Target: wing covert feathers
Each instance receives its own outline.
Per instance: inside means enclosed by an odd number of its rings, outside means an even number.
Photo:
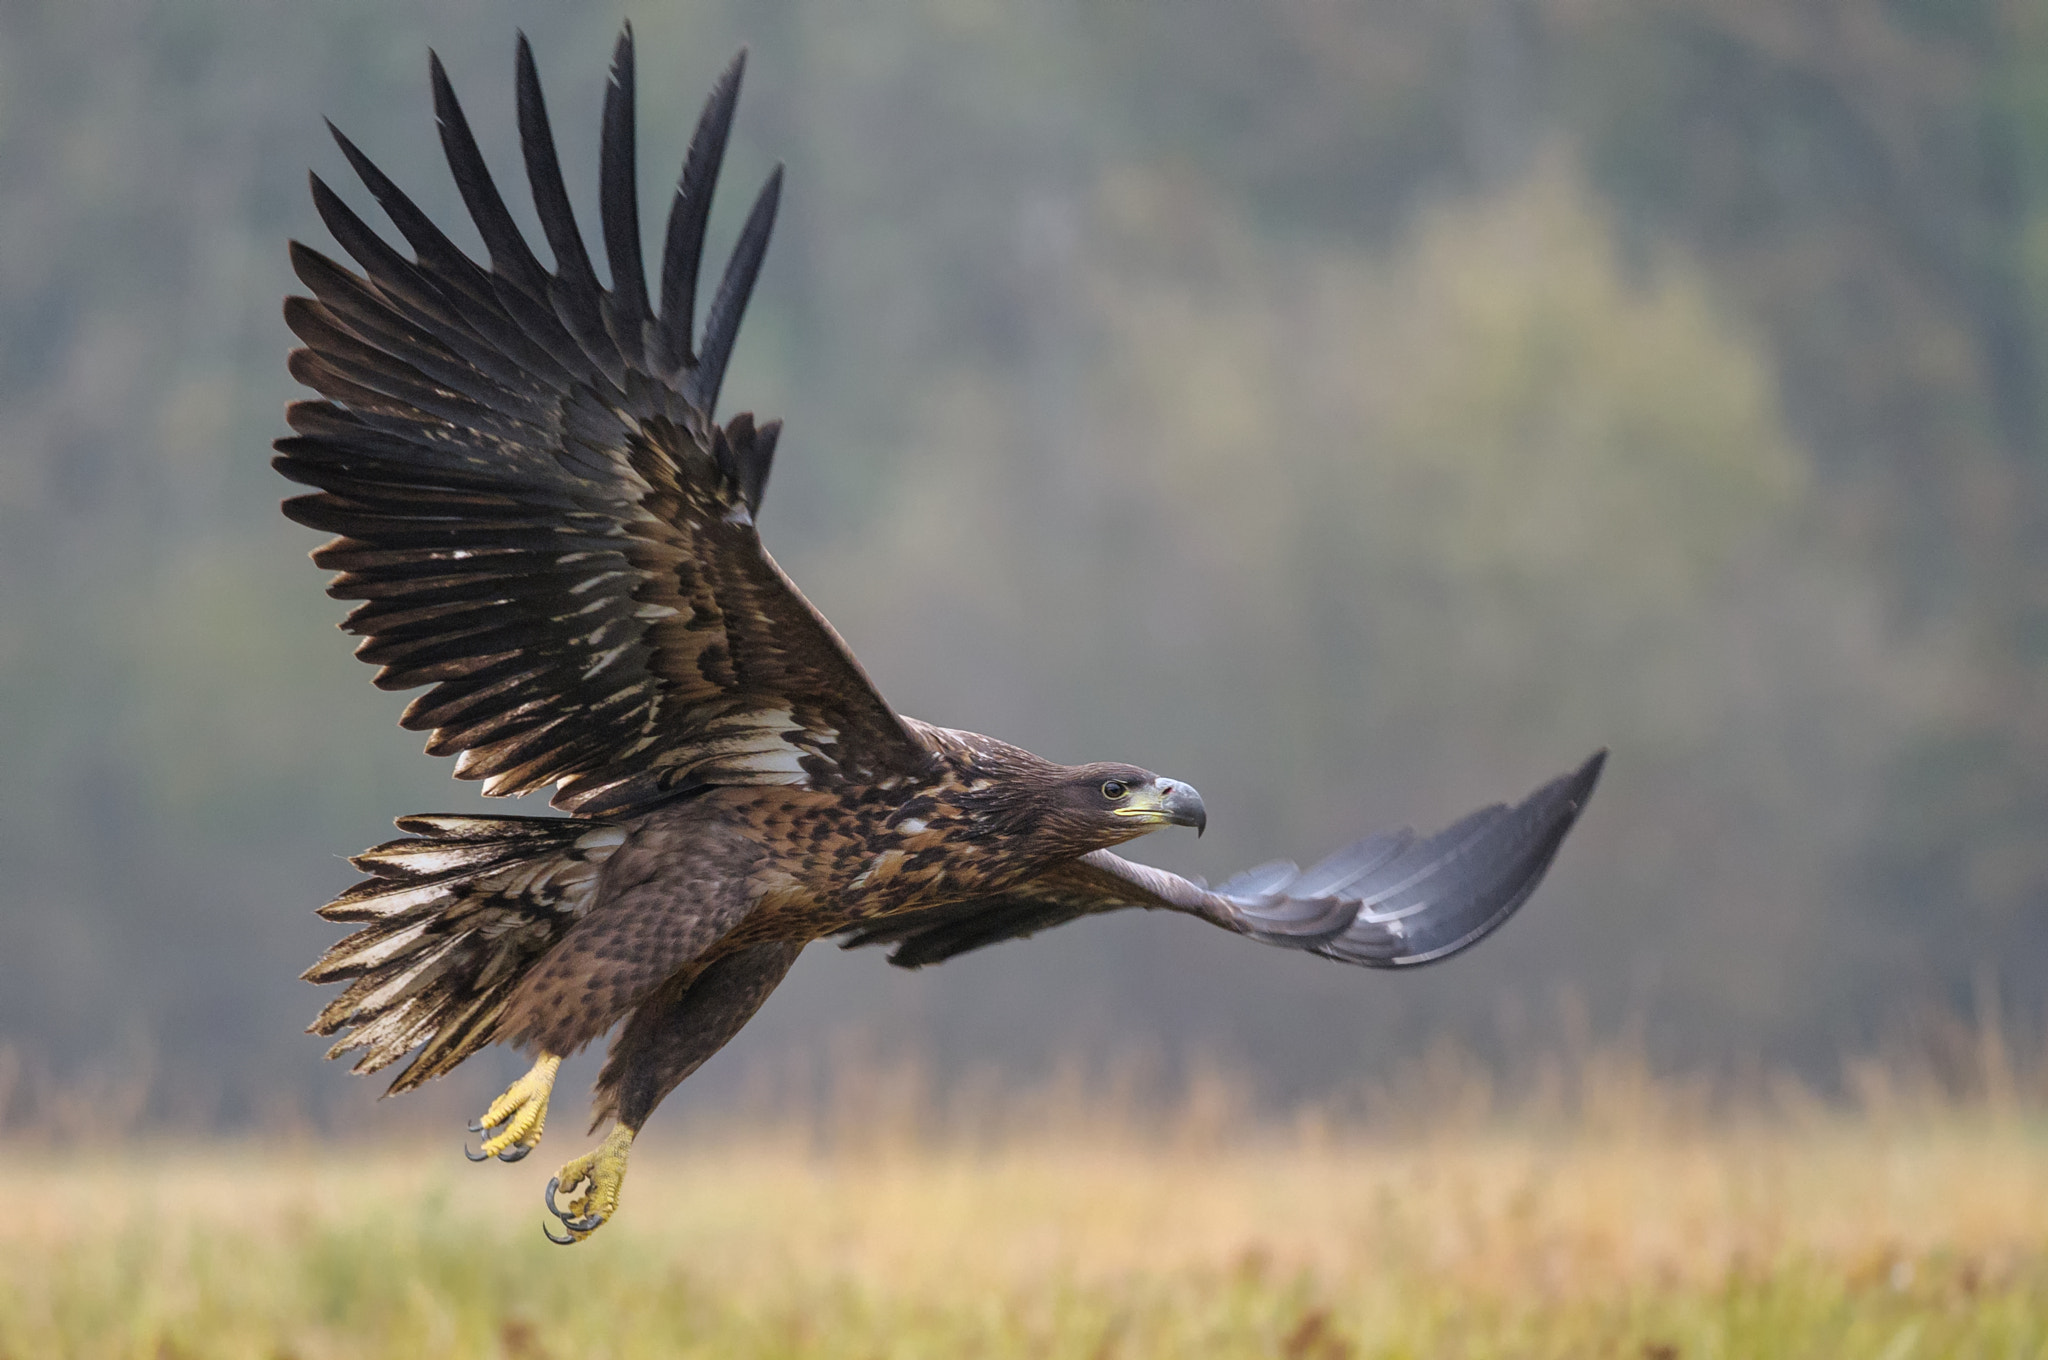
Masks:
[[[518,43],[517,110],[524,165],[555,268],[547,269],[518,231],[438,57],[429,62],[436,117],[446,161],[490,259],[471,261],[349,139],[334,133],[343,154],[413,253],[397,251],[315,176],[314,205],[356,270],[294,242],[291,262],[312,296],[289,299],[285,319],[305,346],[291,354],[291,373],[322,399],[292,404],[274,466],[316,492],[285,502],[289,517],[340,536],[313,555],[336,573],[329,594],[358,603],[345,622],[384,689],[426,688],[401,719],[494,796],[555,786],[558,807],[601,816],[708,783],[831,783],[911,770],[927,753],[883,701],[842,642],[761,547],[754,522],[781,426],[739,414],[721,428],[711,412],[772,228],[781,177],[772,174],[740,236],[693,350],[695,291],[712,188],[723,159],[743,69],[737,58],[718,81],[689,149],[665,237],[659,314],[649,311],[634,179],[634,56],[630,27],[614,52],[601,129],[600,232],[613,287],[601,285],[570,206],[530,45]]]
[[[1426,840],[1404,830],[1365,837],[1305,870],[1282,860],[1243,872],[1213,889],[1101,850],[1065,863],[1000,897],[937,907],[875,922],[848,934],[844,947],[894,943],[889,962],[911,969],[1090,915],[1131,907],[1175,910],[1271,945],[1306,950],[1338,961],[1376,968],[1411,967],[1442,960],[1469,947],[1502,925],[1537,887],[1597,783],[1607,754],[1601,750],[1575,771],[1549,782],[1512,807],[1500,804],[1475,812]]]

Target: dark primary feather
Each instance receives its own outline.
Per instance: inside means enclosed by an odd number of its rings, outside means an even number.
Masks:
[[[745,66],[746,51],[739,51],[715,84],[691,141],[677,185],[667,226],[657,333],[657,363],[665,372],[694,361],[692,346],[696,284],[713,192],[722,164]]]
[[[603,118],[599,223],[614,289],[600,286],[569,204],[530,47],[519,42],[516,89],[523,158],[555,267],[547,270],[516,229],[438,58],[429,63],[441,141],[452,174],[489,254],[488,265],[469,260],[353,143],[335,133],[343,153],[413,252],[396,251],[316,177],[315,206],[360,274],[295,243],[292,263],[313,296],[288,301],[285,318],[306,347],[292,354],[291,372],[325,399],[293,404],[274,466],[317,492],[286,502],[293,519],[341,535],[314,555],[338,574],[329,593],[360,602],[345,621],[386,689],[426,687],[401,720],[492,794],[516,794],[558,783],[557,805],[596,816],[708,784],[864,781],[919,769],[929,754],[882,700],[839,638],[764,552],[754,525],[780,426],[741,414],[720,429],[712,405],[773,226],[780,174],[772,175],[734,249],[694,358],[689,336],[705,214],[732,122],[739,62],[720,80],[692,142],[665,242],[661,317],[649,317],[634,186],[633,49],[630,29],[619,37]]]
[[[1367,836],[1305,870],[1283,860],[1241,873],[1213,889],[1101,850],[1061,865],[998,897],[944,905],[868,923],[849,933],[843,945],[895,944],[889,962],[913,968],[1090,915],[1132,907],[1179,911],[1264,942],[1370,967],[1416,966],[1449,957],[1494,931],[1533,892],[1589,797],[1605,762],[1602,750],[1573,772],[1547,783],[1515,806],[1496,805],[1469,815],[1446,830],[1419,842],[1406,830]]]
[[[629,23],[620,35],[615,51],[604,104],[600,164],[600,218],[612,283],[609,312],[614,336],[638,354],[644,344],[643,327],[649,314],[642,256],[636,179],[634,51]]]
[[[743,227],[706,317],[701,341],[694,395],[699,404],[709,410],[715,403],[736,338],[739,325],[764,258],[779,203],[783,169],[778,164],[762,188]]]
[[[589,259],[566,190],[530,44],[522,33],[518,39],[516,69],[516,110],[523,156],[535,209],[557,264],[546,295],[585,353],[622,391],[626,387],[625,363],[637,358],[637,336],[632,354],[622,354],[602,325],[599,285]]]
[[[535,298],[545,297],[548,276],[517,227],[495,185],[437,53],[429,52],[429,70],[439,135],[454,181],[485,244],[493,273]],[[425,218],[408,204],[405,217]],[[393,217],[403,230],[404,217]],[[352,166],[359,159],[351,154]],[[433,263],[423,256],[422,264]]]

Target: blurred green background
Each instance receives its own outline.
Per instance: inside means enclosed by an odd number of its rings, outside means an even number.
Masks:
[[[776,159],[790,167],[782,215],[724,401],[789,421],[762,523],[769,544],[906,713],[1009,737],[1058,760],[1131,759],[1202,787],[1215,834],[1143,842],[1141,858],[1211,877],[1273,856],[1311,857],[1375,825],[1441,823],[1612,747],[1608,780],[1544,890],[1496,940],[1450,967],[1392,979],[1246,945],[1184,921],[1104,919],[912,976],[820,945],[697,1093],[714,1098],[751,1067],[914,1052],[944,1072],[1038,1073],[1077,1051],[1232,1064],[1277,1103],[1366,1077],[1446,1036],[1507,1063],[1558,1026],[1635,1024],[1660,1060],[1713,1067],[1790,1064],[1817,1073],[1915,1008],[1991,1005],[2035,1019],[2048,995],[2048,407],[2048,4],[1983,0],[693,0],[634,8],[513,1],[10,0],[0,18],[0,1125],[45,1117],[62,1092],[131,1090],[130,1117],[217,1128],[370,1105],[301,1031],[317,995],[294,978],[335,932],[311,915],[396,814],[482,805],[394,725],[402,701],[371,689],[265,463],[287,399],[286,237],[327,245],[304,188],[309,165],[368,208],[320,121],[330,116],[468,245],[476,242],[437,156],[424,55],[440,51],[522,215],[510,102],[513,29],[533,36],[586,231],[594,227],[595,129],[609,46],[625,16],[639,35],[643,203],[661,204],[708,85],[739,43],[753,48],[713,251]]]

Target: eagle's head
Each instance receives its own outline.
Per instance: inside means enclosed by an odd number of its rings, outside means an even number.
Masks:
[[[1067,768],[1066,777],[1051,788],[1049,820],[1095,842],[1093,849],[1117,844],[1158,828],[1171,825],[1195,827],[1198,837],[1206,827],[1206,812],[1202,798],[1194,786],[1134,766],[1109,762]]]
[[[1032,758],[1014,763],[971,800],[983,824],[1003,835],[1028,840],[1034,858],[1071,856],[1114,846],[1156,829],[1172,825],[1195,827],[1198,834],[1206,827],[1206,811],[1200,794],[1190,785],[1129,764],[1105,763],[1065,766]]]

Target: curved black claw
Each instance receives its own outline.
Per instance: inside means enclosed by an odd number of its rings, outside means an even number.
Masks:
[[[489,1157],[481,1152],[473,1152],[465,1141],[463,1152],[466,1159],[473,1163],[489,1160]]]
[[[501,1162],[510,1163],[518,1162],[527,1156],[532,1150],[532,1144],[518,1144],[507,1148],[498,1154],[498,1158]]]
[[[556,1201],[556,1195],[560,1187],[560,1176],[552,1177],[544,1190],[544,1204],[548,1211],[561,1221],[572,1235],[558,1238],[547,1223],[542,1223],[543,1231],[550,1241],[560,1245],[569,1245],[581,1240],[580,1235],[586,1234],[604,1221],[602,1217],[594,1215],[579,1218],[572,1215],[572,1211],[563,1209]]]
[[[482,1134],[486,1132],[486,1127],[480,1119],[471,1121],[467,1126],[469,1132],[477,1134]]]

